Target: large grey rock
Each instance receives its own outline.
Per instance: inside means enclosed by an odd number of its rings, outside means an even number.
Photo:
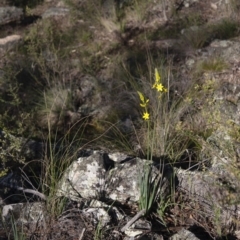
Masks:
[[[234,182],[230,181],[229,173],[226,166],[222,166],[222,172],[217,173],[210,170],[203,172],[196,172],[184,170],[180,169],[176,170],[176,175],[179,181],[179,188],[182,189],[191,200],[199,204],[203,210],[204,214],[214,225],[209,227],[208,232],[215,231],[215,234],[232,234],[240,228],[238,221],[240,217],[240,206],[238,202],[239,194],[239,184],[236,178]],[[204,226],[207,228],[208,226]]]
[[[215,40],[211,43],[209,48],[207,49],[214,48],[219,54],[220,52],[221,58],[222,56],[224,60],[225,58],[229,63],[233,63],[238,62],[239,64],[240,59],[240,55],[239,57],[240,51],[240,37],[239,37],[232,40]]]
[[[66,197],[71,199],[71,200],[80,202],[85,199],[92,200],[86,209],[84,209],[83,214],[87,217],[93,219],[93,223],[96,225],[100,223],[101,227],[108,226],[114,216],[115,221],[120,222],[124,220],[122,215],[115,206],[115,204],[125,205],[127,203],[128,205],[137,207],[141,192],[140,191],[140,179],[146,168],[150,167],[151,169],[150,176],[155,185],[156,183],[155,179],[161,179],[158,190],[159,198],[167,197],[173,189],[173,172],[171,167],[164,164],[155,166],[149,161],[138,158],[132,157],[119,153],[114,153],[108,154],[102,151],[86,151],[85,156],[81,157],[76,161],[71,164],[64,174],[62,180],[60,181],[57,195]],[[142,228],[137,227],[141,220],[136,221],[130,224],[132,225],[120,230],[130,237],[139,235],[143,233]],[[144,225],[147,229],[151,228],[145,221]]]
[[[23,16],[23,10],[21,8],[13,7],[0,7],[0,25],[4,25],[9,23],[19,21]]]
[[[81,157],[70,166],[65,173],[59,188],[58,194],[65,196],[74,200],[79,200],[80,198],[95,199],[101,200],[105,198],[120,202],[123,204],[127,201],[130,203],[135,203],[139,200],[140,196],[139,179],[144,170],[149,163],[149,161],[138,158],[131,158],[129,157],[122,161],[118,161],[115,154],[114,160],[110,158],[108,154],[100,151],[94,151],[93,154],[87,157]],[[152,179],[163,170],[164,174],[162,181],[164,187],[161,188],[162,191],[169,192],[171,188],[167,180],[167,179],[172,177],[172,172],[165,169],[160,171],[154,167],[152,173]]]

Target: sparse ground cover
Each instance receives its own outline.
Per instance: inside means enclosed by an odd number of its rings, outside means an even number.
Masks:
[[[79,208],[67,205],[68,199],[57,197],[57,187],[67,167],[77,158],[79,153],[87,148],[100,149],[107,151],[120,151],[144,158],[154,163],[164,162],[175,168],[188,169],[193,171],[204,172],[216,165],[216,159],[224,158],[231,159],[227,169],[232,179],[239,180],[238,169],[239,150],[236,145],[240,139],[239,123],[236,116],[236,110],[239,106],[238,93],[239,83],[238,76],[228,75],[236,82],[234,86],[221,77],[233,67],[233,63],[221,56],[217,48],[208,50],[210,55],[204,55],[204,50],[215,40],[229,40],[239,37],[240,33],[238,16],[239,8],[237,1],[232,0],[228,4],[208,5],[205,1],[192,3],[172,1],[96,1],[83,1],[68,0],[59,4],[71,12],[65,16],[39,19],[21,30],[23,41],[16,49],[4,52],[1,60],[0,85],[1,96],[0,109],[1,113],[0,126],[6,135],[1,139],[1,176],[20,167],[27,176],[37,192],[41,192],[47,198],[46,207],[49,214],[49,222],[39,230],[46,234],[45,239],[51,238],[51,231],[64,221],[64,215],[70,207],[75,218],[79,218]],[[142,216],[152,222],[154,231],[167,239],[181,227],[189,226],[200,239],[231,239],[226,230],[222,227],[218,213],[210,217],[202,210],[202,205],[187,196],[187,192],[182,190],[175,191],[175,184],[167,197],[160,197],[158,190],[161,185],[161,178],[157,176],[152,180],[150,176],[152,170],[146,166],[146,170],[139,176],[141,197],[139,201],[139,209],[128,205],[132,214],[144,209]],[[25,17],[40,15],[50,7],[51,3],[42,1],[19,1],[7,2],[24,9]],[[11,138],[12,135],[45,143],[45,153],[40,160],[27,156],[23,150],[22,138]],[[117,239],[112,228],[119,229],[119,226],[111,226],[111,229],[101,229],[101,223],[95,225],[89,221],[87,229],[86,239]],[[17,229],[13,220],[12,229],[14,239],[29,239],[24,229]],[[230,196],[225,201],[238,202],[235,196]],[[223,183],[231,188],[229,179],[223,179]],[[3,26],[3,34],[7,34],[7,27]],[[239,193],[239,188],[235,186],[233,192]],[[37,233],[36,239],[41,239],[41,234]],[[56,5],[59,1],[52,1],[52,6]],[[174,40],[175,44],[171,45],[169,39]],[[222,104],[223,100],[227,100],[227,105]],[[25,197],[25,201],[30,201],[29,197]],[[76,228],[73,223],[69,228]],[[11,32],[16,28],[12,25]],[[238,71],[237,65],[233,68]],[[119,235],[118,239],[124,238]]]

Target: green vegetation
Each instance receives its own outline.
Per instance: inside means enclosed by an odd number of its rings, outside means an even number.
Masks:
[[[152,167],[146,165],[146,167],[142,176],[141,175],[140,184],[140,190],[139,209],[141,210],[145,210],[145,216],[149,215],[152,210],[153,207],[156,203],[159,198],[160,189],[161,181],[161,177],[160,175],[156,175],[156,176],[153,180],[152,177]]]
[[[41,191],[47,196],[47,200],[46,205],[47,211],[50,215],[50,218],[56,219],[62,212],[64,210],[67,199],[63,197],[59,197],[57,194],[57,190],[62,177],[64,173],[67,168],[76,157],[77,155],[77,150],[76,146],[78,146],[80,140],[78,139],[73,140],[72,138],[70,143],[69,141],[67,133],[64,139],[59,140],[57,139],[53,144],[52,142],[51,129],[49,124],[49,140],[47,143],[48,150],[45,155],[43,160],[41,162],[41,173],[40,178],[36,176],[36,180],[42,188]]]
[[[13,218],[12,217],[11,222],[12,227],[11,231],[13,234],[13,239],[16,240],[25,240],[26,238],[25,233],[24,235],[23,229],[18,230],[20,229],[17,227],[17,224]],[[10,236],[9,237],[10,239]]]

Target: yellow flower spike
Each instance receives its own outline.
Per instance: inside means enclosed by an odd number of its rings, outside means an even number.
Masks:
[[[149,99],[145,99],[145,98],[142,93],[138,91],[138,94],[141,101],[140,106],[144,108],[146,108],[147,104],[149,101]]]
[[[138,91],[137,92],[141,101],[144,102],[145,99],[142,93]]]
[[[149,121],[150,116],[148,112],[146,112],[148,111],[144,112],[142,118],[147,121],[148,119]]]
[[[160,76],[158,71],[156,67],[155,70],[155,83],[159,83],[160,81]]]
[[[155,82],[152,87],[153,88],[157,89],[158,84],[160,84],[160,80],[161,78],[159,73],[156,67],[155,69]]]

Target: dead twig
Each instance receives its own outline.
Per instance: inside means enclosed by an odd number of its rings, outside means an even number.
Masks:
[[[79,237],[79,240],[82,240],[84,233],[86,229],[84,228],[83,228],[81,233]]]
[[[144,215],[145,215],[146,211],[144,208],[143,210],[142,210],[135,215],[121,230],[123,232],[127,229],[135,222]]]

